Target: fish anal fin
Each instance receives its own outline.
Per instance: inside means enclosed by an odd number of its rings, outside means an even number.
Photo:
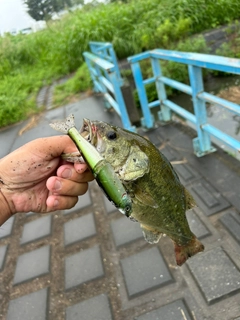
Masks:
[[[162,233],[154,230],[154,231],[142,225],[141,224],[142,231],[145,239],[148,243],[153,244],[158,243],[161,237]]]
[[[178,245],[178,244],[174,242],[175,248],[175,254],[177,265],[181,266],[188,258],[204,250],[204,245],[194,236],[192,240],[185,245]]]

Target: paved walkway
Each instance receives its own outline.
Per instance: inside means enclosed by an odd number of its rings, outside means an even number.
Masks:
[[[205,251],[188,260],[182,267],[176,267],[173,251],[173,245],[168,237],[163,237],[157,245],[149,245],[144,240],[138,224],[132,222],[120,214],[106,199],[95,182],[91,182],[88,194],[79,198],[78,204],[73,209],[42,216],[34,213],[18,214],[6,222],[0,229],[0,319],[15,320],[79,320],[199,320],[240,320],[240,179],[240,163],[220,150],[216,153],[198,159],[193,155],[192,144],[193,132],[179,123],[174,123],[143,134],[148,136],[174,164],[180,178],[194,196],[199,207],[188,213],[189,222],[193,231],[205,245]],[[80,128],[83,117],[106,121],[120,126],[120,121],[114,112],[104,112],[101,100],[91,97],[77,103],[46,112],[40,119],[37,126],[19,136],[18,133],[27,123],[22,123],[0,132],[0,158],[31,139],[57,134],[47,125],[52,119],[60,119],[73,112]]]

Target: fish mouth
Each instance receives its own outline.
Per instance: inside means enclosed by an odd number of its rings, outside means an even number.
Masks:
[[[106,146],[102,137],[99,129],[99,125],[98,121],[91,121],[88,119],[84,118],[82,128],[80,129],[80,133],[82,137],[84,137],[87,141],[93,145],[100,154],[104,153],[106,149]]]
[[[96,136],[96,127],[94,131],[93,128],[93,126],[90,120],[84,118],[83,120],[83,124],[80,130],[80,132],[81,136],[85,138],[86,140],[92,144],[93,144],[94,137]]]
[[[98,131],[97,124],[93,122],[88,119],[84,118],[82,128],[80,129],[80,133],[82,137],[83,137],[90,143],[97,148],[100,143],[101,145],[101,140],[102,140],[98,133]],[[101,147],[99,151],[102,149]]]

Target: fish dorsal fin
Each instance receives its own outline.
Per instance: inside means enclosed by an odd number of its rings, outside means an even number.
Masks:
[[[187,189],[185,187],[184,189],[185,198],[186,206],[186,210],[191,209],[196,206],[196,203],[194,199]]]
[[[119,170],[119,176],[121,180],[128,181],[132,181],[137,179],[141,177],[146,173],[149,171],[149,161],[148,156],[136,145],[131,146],[131,147],[129,155],[125,163]]]

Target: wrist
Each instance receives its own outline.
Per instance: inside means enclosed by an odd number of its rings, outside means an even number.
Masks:
[[[1,190],[0,188],[0,226],[12,216],[11,210],[7,200]]]

